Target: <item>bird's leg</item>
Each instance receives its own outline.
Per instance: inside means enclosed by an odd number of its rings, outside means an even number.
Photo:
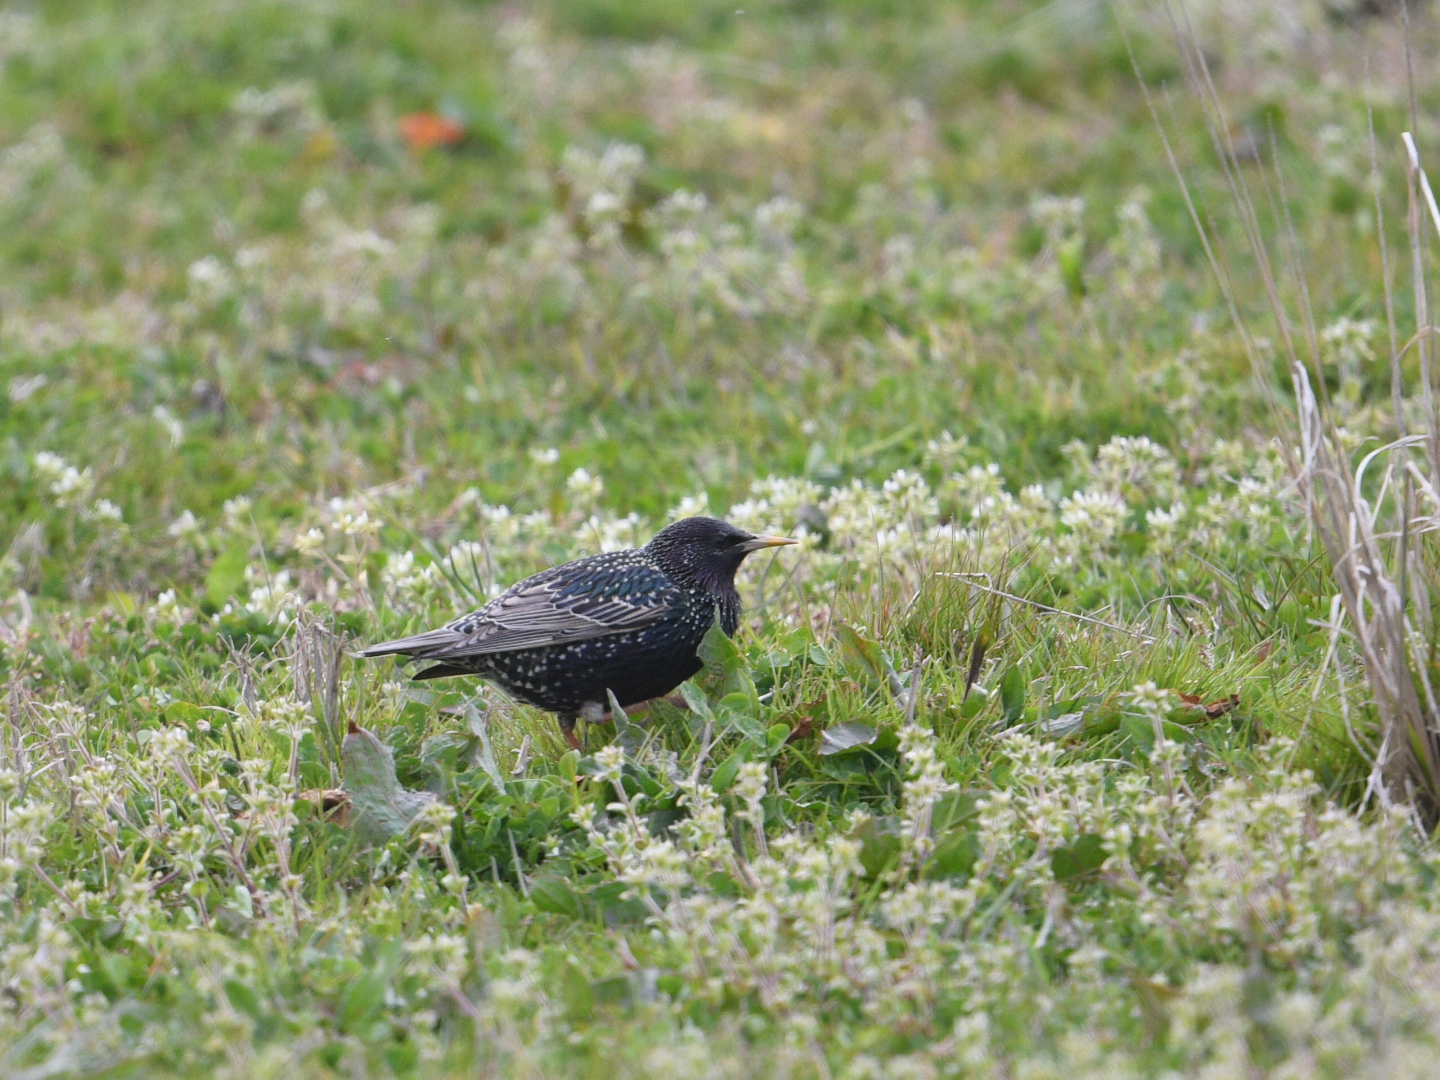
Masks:
[[[579,751],[583,749],[580,742],[575,733],[575,728],[577,717],[573,715],[560,715],[556,716],[563,738],[572,749]]]

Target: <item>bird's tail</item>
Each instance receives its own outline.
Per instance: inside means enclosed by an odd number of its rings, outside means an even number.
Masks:
[[[370,658],[392,655],[398,655],[418,659],[430,658],[448,651],[463,639],[463,635],[447,627],[442,627],[419,634],[380,643],[361,650],[360,656]]]

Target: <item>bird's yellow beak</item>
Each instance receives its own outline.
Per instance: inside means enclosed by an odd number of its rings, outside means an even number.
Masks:
[[[741,550],[748,553],[768,548],[792,545],[799,543],[796,539],[786,537],[761,535],[753,537],[740,545]]]

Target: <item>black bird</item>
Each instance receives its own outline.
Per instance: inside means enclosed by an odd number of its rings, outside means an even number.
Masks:
[[[738,625],[741,602],[733,578],[745,556],[760,549],[797,543],[789,538],[755,535],[712,517],[692,517],[679,520],[657,533],[643,548],[589,556],[546,570],[520,582],[486,605],[437,629],[372,646],[360,654],[367,657],[393,655],[436,662],[413,676],[418,680],[459,675],[479,675],[493,682],[515,698],[556,714],[566,742],[576,749],[575,720],[599,721],[608,708],[607,689],[623,707],[666,694],[702,667],[696,650],[717,617],[726,635],[733,635]]]

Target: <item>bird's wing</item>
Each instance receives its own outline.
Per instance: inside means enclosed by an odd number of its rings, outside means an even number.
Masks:
[[[683,597],[669,576],[646,564],[632,561],[607,565],[604,555],[557,567],[520,582],[484,607],[435,630],[371,647],[362,655],[402,654],[425,659],[460,658],[542,647],[643,629],[662,618]]]

